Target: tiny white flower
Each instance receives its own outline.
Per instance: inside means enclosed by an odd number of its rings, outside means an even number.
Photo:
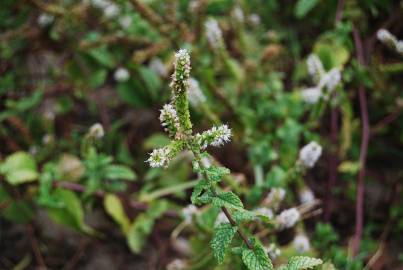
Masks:
[[[281,255],[281,251],[275,244],[271,243],[268,247],[264,247],[264,249],[269,256],[272,260],[276,259],[277,257]]]
[[[212,128],[212,132],[217,133],[217,134],[211,144],[212,145],[217,147],[222,145],[225,143],[230,141],[231,135],[231,131],[228,127],[228,126],[224,124],[218,127],[214,127]]]
[[[295,208],[291,208],[281,212],[276,218],[276,223],[279,229],[285,229],[293,227],[300,218],[300,214],[298,210]]]
[[[248,18],[248,19],[251,24],[256,26],[260,24],[261,20],[260,16],[256,14],[251,14]]]
[[[306,235],[302,234],[298,234],[294,239],[293,241],[293,245],[297,252],[302,253],[308,252],[310,249],[310,244],[309,240]]]
[[[270,219],[272,219],[274,216],[272,209],[265,207],[261,207],[254,210],[254,211],[256,214],[268,217]]]
[[[398,43],[396,45],[396,50],[399,54],[403,55],[403,41],[398,41]]]
[[[89,130],[89,136],[99,139],[103,137],[105,133],[103,127],[100,123],[96,123],[92,125]]]
[[[300,202],[304,204],[313,202],[315,199],[315,197],[312,191],[308,188],[305,188],[301,190],[298,195],[299,195]]]
[[[179,259],[175,259],[168,264],[166,269],[169,270],[182,270],[186,269],[188,265],[185,260]]]
[[[322,92],[320,88],[318,87],[311,87],[313,88],[308,88],[306,89],[301,91],[301,96],[303,100],[304,101],[309,104],[316,104],[319,100],[322,95]]]
[[[299,162],[303,167],[310,168],[314,167],[315,164],[321,155],[322,153],[322,148],[317,142],[313,141],[301,148],[299,155]]]
[[[233,11],[233,15],[236,20],[240,23],[243,23],[244,21],[244,14],[241,8],[239,7],[235,7]]]
[[[163,127],[168,127],[169,125],[173,125],[173,127],[177,130],[179,130],[180,126],[179,121],[179,117],[178,119],[177,113],[174,107],[170,104],[167,104],[163,106],[163,108],[159,111],[161,112],[160,115],[159,119]]]
[[[103,9],[104,16],[110,19],[117,17],[120,13],[120,7],[113,3],[110,3],[107,7]]]
[[[54,20],[54,16],[50,14],[43,13],[38,17],[37,21],[38,23],[41,27],[45,27],[51,24]]]
[[[160,167],[166,167],[168,164],[170,160],[169,153],[170,155],[170,151],[169,148],[165,147],[161,148],[155,149],[151,152],[149,159],[145,160],[149,163],[150,166],[155,168]]]
[[[205,26],[206,36],[208,41],[210,45],[213,49],[218,49],[223,47],[223,41],[222,32],[216,20],[212,18],[210,18],[205,22]]]
[[[125,16],[124,16],[120,18],[119,19],[119,23],[123,29],[125,29],[129,28],[132,22],[132,17],[131,17],[127,15]]]
[[[266,197],[264,201],[265,201],[265,204],[268,204],[277,205],[284,199],[286,194],[286,190],[282,188],[272,188],[271,190]]]
[[[391,34],[388,30],[384,29],[381,29],[377,31],[377,37],[382,43],[386,43],[388,45],[392,45],[396,44],[397,40],[395,36]]]
[[[221,224],[224,223],[230,222],[229,221],[225,214],[223,213],[225,212],[220,212],[217,217],[215,221],[215,225],[214,226],[216,227]]]
[[[166,76],[168,72],[165,66],[161,60],[160,58],[156,57],[151,60],[148,66],[148,67],[158,75],[162,77],[166,77]]]
[[[129,71],[125,68],[121,67],[117,69],[114,74],[114,77],[116,81],[121,82],[127,81],[130,77]]]
[[[193,216],[197,214],[198,212],[198,211],[197,207],[191,204],[182,209],[182,214],[183,216],[185,221],[187,224],[191,224]]]
[[[212,163],[210,159],[207,157],[202,157],[201,162],[205,168],[207,168],[211,167]]]
[[[341,81],[341,77],[340,70],[337,68],[333,68],[323,76],[320,82],[320,86],[326,86],[328,93],[331,93],[337,86],[340,82]]]
[[[197,12],[197,8],[198,9],[200,5],[200,1],[198,0],[191,0],[189,3],[188,7],[188,11],[191,13],[193,13]]]
[[[196,107],[201,103],[205,102],[206,100],[206,98],[203,93],[197,80],[191,77],[189,80],[189,87],[188,94],[189,102],[190,102],[192,106]]]
[[[318,83],[325,72],[321,61],[317,55],[313,54],[311,54],[307,59],[307,61],[306,61],[309,74],[310,74],[314,81],[314,82]]]

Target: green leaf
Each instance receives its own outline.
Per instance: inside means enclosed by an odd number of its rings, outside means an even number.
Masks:
[[[198,198],[203,191],[207,189],[211,186],[209,182],[205,179],[200,179],[202,180],[199,180],[196,186],[195,186],[191,195],[191,202],[195,205]]]
[[[122,204],[120,200],[116,195],[112,194],[107,194],[104,199],[104,207],[106,211],[114,220],[116,222],[119,224],[122,230],[125,234],[128,232],[130,226],[130,222],[125,212]]]
[[[38,176],[37,167],[35,161],[32,156],[25,152],[17,152],[7,157],[3,164],[0,165],[0,172],[5,175],[6,181],[12,185],[16,185],[37,180]]]
[[[208,190],[203,194],[202,195],[195,198],[194,199],[194,204],[199,205],[204,204],[208,204],[212,202],[214,198],[215,198],[211,192],[211,191]]]
[[[291,257],[286,267],[286,270],[294,270],[305,269],[309,269],[315,266],[319,265],[323,263],[322,260],[314,258],[312,258],[304,256],[293,256],[295,257]]]
[[[239,209],[239,208],[243,208],[243,206],[242,202],[239,197],[232,192],[223,192],[216,195],[218,196],[214,197],[213,196],[212,204],[216,207],[224,207]]]
[[[233,218],[236,222],[238,224],[244,221],[250,221],[256,218],[256,214],[254,212],[242,209],[243,210],[234,211],[232,212],[232,216]]]
[[[320,2],[317,0],[299,0],[296,5],[295,8],[294,12],[296,17],[298,18],[302,18],[318,4]]]
[[[249,270],[270,270],[274,269],[272,263],[263,247],[260,244],[256,243],[253,250],[246,248],[248,247],[243,247],[242,256],[242,260]]]
[[[48,213],[51,218],[56,222],[60,224],[66,225],[73,228],[84,232],[90,234],[96,234],[96,232],[91,228],[84,223],[84,212],[82,207],[81,202],[78,197],[74,192],[68,190],[60,189],[56,189],[53,194],[62,202],[63,206],[62,208],[52,208],[48,209]]]
[[[145,150],[154,150],[152,149],[163,147],[169,144],[170,142],[170,141],[169,137],[162,133],[156,133],[151,136],[147,138],[143,145]]]
[[[237,231],[237,227],[233,227],[230,223],[223,223],[216,227],[214,231],[213,237],[211,241],[211,247],[213,250],[213,254],[216,259],[217,259],[218,263],[222,263],[224,259],[227,250],[234,236]]]
[[[209,180],[214,182],[218,182],[221,181],[223,176],[229,174],[230,172],[230,170],[224,167],[218,167],[212,166],[206,169],[205,170],[205,171]]]
[[[107,179],[116,180],[134,180],[136,179],[136,175],[135,174],[129,167],[122,165],[110,165],[105,168],[105,176]]]
[[[129,247],[133,253],[139,253],[141,250],[149,233],[150,233],[152,229],[154,224],[154,220],[146,215],[145,213],[138,215],[137,217],[130,227],[127,236],[127,242]]]

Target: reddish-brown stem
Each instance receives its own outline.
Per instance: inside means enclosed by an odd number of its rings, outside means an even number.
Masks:
[[[345,2],[345,0],[339,0],[337,6],[335,21],[336,24],[342,19],[344,6]]]
[[[367,105],[366,95],[364,86],[360,84],[358,91],[362,124],[362,137],[360,149],[360,169],[357,182],[356,209],[355,233],[352,244],[352,252],[353,256],[357,255],[359,250],[361,241],[363,224],[364,192],[364,181],[366,165],[366,159],[369,140],[370,129],[369,124],[369,119]],[[361,37],[356,27],[353,25],[353,30],[354,42],[357,54],[357,60],[361,65],[365,65],[364,54]]]

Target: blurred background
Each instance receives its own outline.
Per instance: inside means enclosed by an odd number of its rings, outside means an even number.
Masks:
[[[164,0],[52,0],[0,0],[0,269],[246,269],[237,256],[232,255],[218,266],[210,252],[209,243],[218,212],[208,208],[189,208],[191,191],[197,182],[197,174],[192,172],[191,157],[187,152],[180,154],[167,169],[150,168],[146,162],[152,149],[165,145],[170,141],[159,122],[159,110],[171,99],[170,78],[175,54],[181,47],[189,50],[192,64],[189,96],[192,121],[196,132],[209,129],[212,125],[227,124],[232,130],[232,140],[223,147],[208,149],[215,162],[230,168],[231,174],[223,180],[223,186],[239,195],[247,209],[269,209],[272,215],[296,207],[302,215],[296,227],[278,231],[262,223],[248,225],[248,230],[261,240],[275,265],[279,266],[293,255],[303,254],[321,258],[326,263],[317,269],[403,269],[403,210],[402,197],[403,123],[402,119],[403,99],[402,82],[403,60],[403,2],[394,0]],[[322,146],[322,154],[316,165],[298,178],[289,174],[299,157],[300,148],[314,140]]]

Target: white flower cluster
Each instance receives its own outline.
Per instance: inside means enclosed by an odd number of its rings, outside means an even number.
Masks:
[[[306,102],[310,104],[314,104],[318,102],[321,97],[327,98],[334,90],[341,81],[341,74],[339,68],[332,68],[329,72],[325,72],[322,64],[318,56],[311,54],[307,60],[307,65],[308,71],[311,76],[313,80],[317,85],[315,87],[307,88],[301,92],[302,99]],[[326,89],[326,91],[323,90]]]
[[[162,125],[165,129],[170,135],[175,135],[178,130],[179,132],[180,127],[179,120],[177,113],[172,104],[167,104],[163,106],[163,107],[160,111],[160,115],[159,119]]]
[[[272,209],[271,209],[267,207],[260,207],[256,209],[255,208],[254,212],[259,215],[269,217],[267,218],[272,219],[274,216]]]
[[[206,131],[201,134],[197,133],[196,138],[202,149],[204,149],[209,145],[211,144],[213,146],[218,147],[224,144],[225,143],[230,141],[231,135],[231,131],[226,124],[219,126],[215,126],[209,130]]]
[[[43,13],[38,17],[37,22],[41,27],[45,27],[51,24],[52,22],[53,24],[54,19],[55,19],[53,15],[45,13]]]
[[[298,195],[299,195],[299,200],[304,204],[308,203],[312,203],[315,199],[315,198],[314,194],[311,189],[307,188],[305,188],[301,190]]]
[[[264,247],[264,249],[269,256],[272,260],[276,259],[277,257],[281,255],[281,251],[275,244],[271,243],[268,247]]]
[[[174,91],[174,92],[187,91],[189,80],[191,66],[190,68],[190,56],[187,50],[185,49],[180,49],[175,55],[175,62],[174,64],[175,70],[172,76],[171,88],[172,87]],[[186,88],[186,89],[183,89],[183,85]]]
[[[121,67],[115,71],[114,76],[115,80],[119,82],[123,82],[127,81],[130,77],[129,71],[125,68]]]
[[[182,209],[182,214],[186,223],[187,224],[191,224],[193,216],[197,214],[198,212],[198,211],[197,207],[191,204]]]
[[[155,168],[160,167],[166,167],[171,159],[170,154],[170,150],[168,147],[164,147],[162,148],[154,149],[151,153],[149,159],[145,160],[150,164],[150,166]]]
[[[187,269],[188,265],[185,260],[179,259],[175,259],[168,264],[166,269],[169,270],[183,270]]]
[[[96,123],[92,125],[89,130],[89,136],[94,138],[99,139],[103,137],[105,133],[103,127],[100,123]]]
[[[224,48],[224,45],[222,32],[216,20],[212,18],[209,18],[205,23],[205,27],[206,35],[209,45],[215,50],[219,49]]]
[[[215,222],[214,226],[216,227],[223,223],[227,223],[229,221],[228,219],[224,213],[225,212],[220,212],[217,217],[215,221]]]
[[[120,15],[120,10],[119,6],[114,3],[113,1],[105,0],[91,0],[91,4],[95,7],[102,10],[104,16],[110,19],[115,18],[119,15]]]
[[[127,15],[125,16],[121,16],[123,17],[119,18],[119,23],[122,28],[125,29],[129,28],[132,23],[132,17],[131,17]]]
[[[272,188],[271,190],[266,197],[263,202],[264,205],[269,205],[275,209],[277,209],[285,197],[286,193],[286,190],[282,188]]]
[[[148,67],[158,75],[161,77],[166,77],[168,72],[164,64],[161,60],[160,58],[156,57],[150,60]]]
[[[249,15],[248,19],[251,24],[255,26],[259,25],[261,23],[261,19],[259,15],[257,14],[253,14]]]
[[[233,12],[233,16],[236,21],[240,23],[243,23],[245,19],[244,14],[242,10],[239,6],[238,6],[234,8]]]
[[[189,80],[188,98],[191,105],[195,107],[199,106],[202,103],[206,101],[206,98],[203,93],[197,80],[191,77]]]
[[[294,239],[293,241],[293,245],[297,252],[300,253],[304,253],[309,251],[310,249],[310,243],[308,237],[304,234],[298,234]]]
[[[299,155],[298,163],[302,165],[302,167],[306,168],[310,168],[314,167],[315,164],[321,155],[322,153],[322,148],[317,142],[313,141],[306,145],[300,150]]]
[[[291,208],[281,212],[276,218],[276,224],[279,229],[285,229],[293,227],[300,218],[300,214],[298,210],[295,208]]]
[[[381,42],[397,52],[402,55],[403,55],[403,40],[399,40],[392,34],[387,30],[385,29],[379,29],[377,33],[377,37]]]

